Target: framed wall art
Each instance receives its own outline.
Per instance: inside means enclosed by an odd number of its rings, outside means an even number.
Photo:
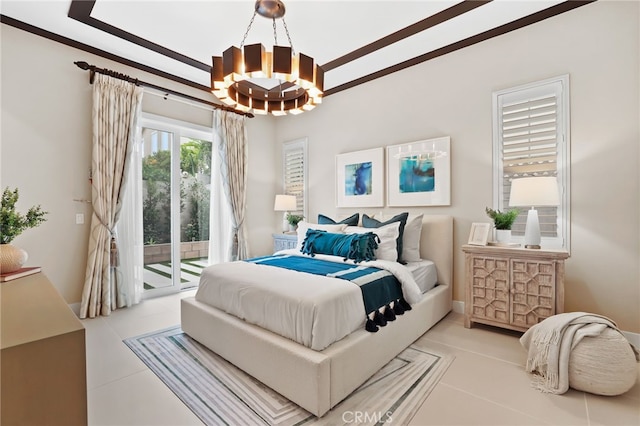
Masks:
[[[468,244],[473,245],[480,245],[482,246],[487,245],[489,234],[491,227],[490,223],[472,223],[472,224],[469,236]]]
[[[372,149],[336,155],[336,203],[338,207],[381,207],[384,203],[383,189],[384,171],[384,152],[383,148]]]
[[[387,206],[450,206],[450,183],[451,179],[450,160],[450,137],[437,138],[387,147]]]

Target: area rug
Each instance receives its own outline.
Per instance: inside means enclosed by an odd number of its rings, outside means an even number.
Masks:
[[[417,344],[407,348],[344,400],[321,418],[316,417],[234,366],[185,334],[178,325],[171,328],[128,339],[124,341],[145,364],[207,425],[270,425],[405,424],[410,420],[435,386],[453,360],[453,356],[444,356]]]

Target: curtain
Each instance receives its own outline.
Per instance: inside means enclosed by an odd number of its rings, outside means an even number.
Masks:
[[[139,127],[137,126],[137,132],[132,148],[123,196],[119,219],[115,227],[118,244],[118,265],[115,269],[115,276],[111,275],[115,281],[116,297],[116,308],[128,307],[140,302],[143,291],[144,258],[143,229],[141,225],[143,221],[142,206],[143,195],[142,174],[142,140]]]
[[[219,235],[218,241],[222,242],[220,247],[210,247],[210,254],[213,250],[214,255],[209,257],[211,261],[216,252],[223,257],[220,261],[241,260],[249,257],[249,250],[246,235],[245,217],[248,162],[248,150],[247,137],[245,125],[246,117],[230,112],[219,110],[214,110],[214,142],[218,153],[220,166],[218,179],[230,211],[231,229],[230,235],[221,229],[221,233],[213,234],[216,227],[212,226],[212,235]],[[219,220],[214,225],[222,225]],[[212,212],[221,211],[211,208]],[[218,191],[217,195],[220,200],[221,195]],[[216,193],[215,188],[212,192],[212,196]],[[212,237],[210,246],[214,244]]]
[[[232,213],[225,193],[221,170],[222,170],[222,160],[219,149],[220,143],[220,138],[217,131],[214,132],[212,155],[212,166],[210,196],[210,232],[208,258],[208,264],[216,264],[226,262],[230,260],[229,254],[231,250],[233,224],[232,223]]]
[[[122,300],[118,302],[118,293],[126,289],[116,287],[119,281],[115,278],[118,261],[118,241],[115,227],[118,221],[130,158],[135,136],[135,131],[140,113],[143,89],[131,83],[101,74],[96,74],[93,86],[93,99],[92,118],[93,122],[92,177],[92,200],[93,212],[91,221],[87,263],[80,313],[81,318],[109,315],[118,305],[127,305]]]

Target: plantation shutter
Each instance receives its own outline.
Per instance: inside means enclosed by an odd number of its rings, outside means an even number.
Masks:
[[[307,141],[305,139],[289,142],[283,144],[283,173],[284,193],[290,195],[296,195],[297,207],[295,214],[306,216],[306,183],[307,179],[306,175],[307,159]]]
[[[509,204],[511,182],[516,179],[526,177],[549,176],[556,177],[562,189],[564,177],[568,171],[562,169],[562,164],[569,164],[563,160],[569,155],[566,151],[566,131],[563,116],[563,80],[557,79],[541,84],[534,84],[518,90],[505,91],[497,95],[497,119],[495,123],[498,142],[496,164],[499,170],[500,188],[498,208],[505,210],[512,208]],[[562,225],[561,215],[561,207],[537,207],[540,224],[541,236],[553,238],[562,237],[559,229]],[[512,236],[524,236],[527,213],[527,207],[519,207],[520,213],[512,228]]]

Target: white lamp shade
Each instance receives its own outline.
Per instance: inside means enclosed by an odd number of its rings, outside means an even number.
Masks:
[[[295,211],[297,208],[297,201],[296,196],[292,195],[288,195],[278,194],[275,199],[274,207],[274,211]]]
[[[558,206],[560,201],[557,181],[555,177],[529,177],[525,178],[514,179],[512,182],[509,203],[510,206]]]

